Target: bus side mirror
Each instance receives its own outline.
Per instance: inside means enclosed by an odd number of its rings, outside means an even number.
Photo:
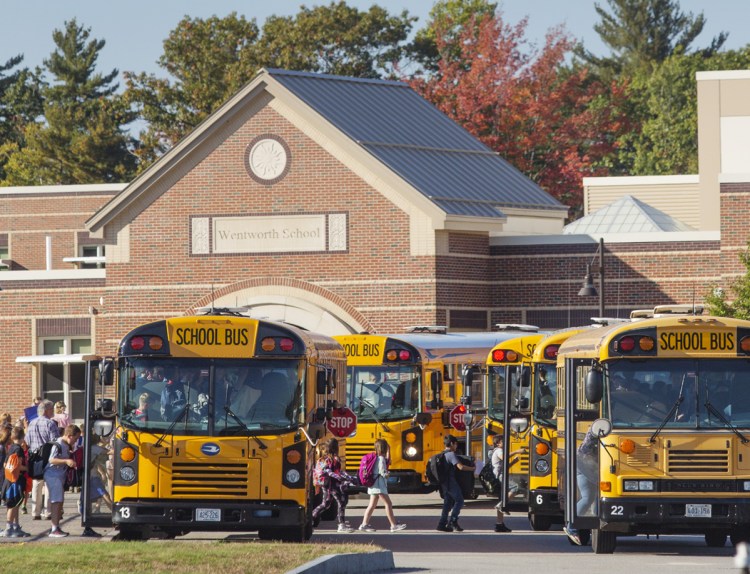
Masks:
[[[433,418],[432,413],[424,412],[419,412],[414,419],[414,423],[418,425],[423,428],[430,424]]]
[[[100,362],[99,371],[100,369],[100,383],[105,386],[110,386],[114,384],[113,377],[113,361],[110,359],[105,359]]]
[[[435,410],[442,407],[441,400],[442,374],[437,371],[433,371],[430,375],[430,386],[432,397],[429,407]]]
[[[462,376],[463,392],[462,401],[467,405],[472,405],[472,387],[474,376],[477,371],[476,367],[469,367]]]
[[[314,415],[314,422],[322,424],[326,419],[326,409],[322,407],[320,407],[315,410]]]
[[[317,394],[327,394],[328,390],[328,374],[326,370],[320,370],[317,372],[316,389]]]
[[[114,421],[105,419],[101,419],[93,422],[93,432],[103,438],[106,438],[110,436],[114,429]]]
[[[587,401],[595,404],[601,401],[603,394],[603,380],[601,371],[592,368],[586,376],[584,392]]]
[[[307,427],[307,434],[313,441],[317,440],[325,435],[325,428],[322,422],[315,421],[308,424]]]

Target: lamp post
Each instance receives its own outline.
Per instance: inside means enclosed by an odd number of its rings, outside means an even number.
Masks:
[[[594,296],[599,295],[599,317],[605,317],[604,290],[604,239],[600,238],[597,252],[599,255],[599,290],[594,286],[591,274],[591,266],[596,258],[596,252],[591,263],[587,263],[587,270],[583,286],[577,296]]]

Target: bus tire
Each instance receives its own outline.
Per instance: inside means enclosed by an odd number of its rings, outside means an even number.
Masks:
[[[600,529],[593,529],[591,532],[591,538],[592,550],[597,554],[612,554],[616,547],[616,533],[602,530]]]
[[[726,543],[727,535],[725,532],[718,532],[713,531],[705,533],[705,541],[707,546],[710,547],[717,548],[724,547]]]
[[[120,525],[118,534],[114,538],[114,540],[123,541],[140,541],[146,539],[145,533],[144,529],[140,528],[131,527],[127,527]]]
[[[547,531],[550,529],[552,522],[552,516],[539,515],[535,513],[529,513],[528,518],[532,530],[537,531]]]
[[[579,531],[579,537],[581,541],[581,546],[586,546],[590,544],[591,542],[591,530],[589,529],[583,529]]]

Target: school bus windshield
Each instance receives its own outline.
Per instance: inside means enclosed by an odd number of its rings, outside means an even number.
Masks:
[[[376,422],[382,420],[394,420],[412,417],[419,412],[420,402],[419,394],[421,378],[419,366],[394,366],[380,367],[369,366],[365,367],[348,367],[348,387],[352,395],[351,405],[361,422]]]
[[[172,429],[173,434],[212,436],[243,434],[289,429],[303,418],[304,361],[272,360],[137,358],[123,361],[120,367],[120,387],[119,408],[122,424],[126,427],[160,433]]]
[[[615,428],[646,427],[657,427],[664,422],[666,428],[726,428],[730,425],[739,428],[750,428],[750,360],[722,360],[702,358],[698,360],[688,359],[660,359],[644,361],[619,360],[609,366],[605,417],[609,416]]]

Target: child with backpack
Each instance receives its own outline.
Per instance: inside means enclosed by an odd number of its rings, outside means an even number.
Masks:
[[[313,511],[312,515],[314,524],[318,524],[321,514],[330,506],[332,498],[336,500],[337,510],[338,532],[350,533],[354,531],[345,520],[345,510],[348,498],[343,489],[348,485],[353,483],[354,479],[342,470],[341,461],[338,455],[338,440],[333,438],[328,440],[320,451],[322,456],[316,465],[313,476],[313,482],[322,491],[322,501]]]
[[[358,529],[364,532],[375,532],[375,530],[370,524],[370,519],[377,506],[379,499],[383,501],[385,508],[386,515],[389,521],[391,532],[396,532],[406,528],[406,524],[397,522],[394,515],[392,502],[389,496],[387,487],[388,469],[390,463],[389,446],[387,442],[383,439],[377,439],[374,444],[374,448],[377,459],[373,471],[374,481],[372,485],[368,487],[367,491],[370,496],[370,501],[363,517],[362,523]]]
[[[2,498],[7,508],[7,528],[0,535],[7,537],[21,538],[30,536],[30,534],[22,530],[19,523],[19,509],[24,500],[26,488],[26,473],[27,469],[25,455],[23,447],[25,432],[23,428],[16,426],[10,433],[10,444],[6,451],[6,459],[4,465],[4,478],[2,486]]]

